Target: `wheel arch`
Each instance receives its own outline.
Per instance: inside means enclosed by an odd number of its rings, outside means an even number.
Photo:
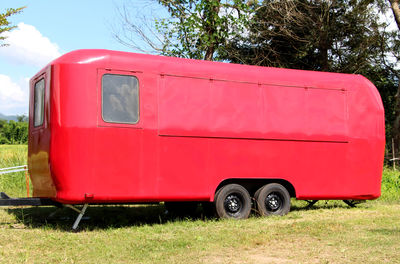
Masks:
[[[265,185],[271,183],[276,183],[280,184],[286,188],[289,193],[291,197],[296,197],[296,192],[294,187],[293,184],[286,180],[282,179],[271,178],[267,179],[260,179],[258,178],[254,179],[244,178],[246,179],[240,178],[229,178],[231,179],[226,179],[220,182],[218,186],[215,189],[214,194],[213,192],[211,201],[214,201],[216,192],[221,188],[226,185],[229,184],[239,184],[246,188],[248,192],[249,192],[251,197],[254,197],[255,192],[260,188]]]

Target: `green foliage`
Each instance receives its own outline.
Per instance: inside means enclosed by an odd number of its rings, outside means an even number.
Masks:
[[[243,33],[248,21],[248,12],[249,10],[245,0],[201,0],[197,1],[191,0],[170,1],[164,0],[159,0],[160,4],[167,8],[171,18],[156,21],[156,28],[159,33],[163,35],[165,40],[162,47],[162,55],[209,60],[219,59],[218,54],[225,53],[224,49],[228,39]]]
[[[336,1],[290,0],[282,1],[266,0],[260,4],[256,3],[252,5],[253,16],[249,25],[249,34],[233,39],[229,43],[232,49],[225,56],[229,60],[248,64],[312,70],[353,73],[360,73],[380,59],[388,36],[381,33],[387,25],[383,22],[379,22],[380,8],[372,0],[342,0]]]
[[[27,117],[22,115],[17,118],[22,121],[17,122],[10,120],[11,121],[0,120],[0,144],[26,144],[28,141],[28,128]]]
[[[382,195],[379,199],[384,201],[395,202],[399,202],[400,200],[400,173],[399,171],[387,168],[384,168],[382,178]]]
[[[386,68],[382,67],[376,67],[372,66],[362,73],[365,76],[374,83],[380,93],[385,110],[385,122],[386,144],[386,150],[391,154],[392,134],[393,132],[392,125],[396,117],[396,95],[397,91],[398,79],[391,71]]]
[[[28,116],[23,114],[24,115],[17,115],[17,121],[20,122],[26,122],[27,124],[28,120]]]
[[[10,17],[12,15],[22,12],[22,10],[26,7],[15,8],[17,9],[12,8],[6,9],[7,10],[3,13],[0,13],[0,41],[2,41],[6,39],[6,38],[3,34],[15,28],[15,26],[12,26],[10,22],[8,21],[8,17]],[[1,46],[5,46],[8,44],[4,44],[0,42],[0,48]]]

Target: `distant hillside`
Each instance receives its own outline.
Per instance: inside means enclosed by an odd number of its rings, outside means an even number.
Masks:
[[[16,115],[12,115],[8,116],[1,113],[0,114],[0,119],[7,120],[12,120],[17,121],[17,117]]]

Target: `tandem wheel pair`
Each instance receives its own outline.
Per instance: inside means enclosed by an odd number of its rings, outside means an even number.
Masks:
[[[258,189],[254,194],[253,198],[246,188],[238,184],[232,183],[222,187],[215,193],[214,203],[201,203],[206,214],[211,214],[215,213],[220,218],[243,219],[248,218],[253,207],[261,216],[276,215],[284,215],[289,212],[291,204],[290,199],[290,195],[286,188],[280,184],[276,183],[267,184]],[[183,213],[192,214],[195,212],[198,204],[197,202],[165,202],[165,205],[168,212],[179,215]]]

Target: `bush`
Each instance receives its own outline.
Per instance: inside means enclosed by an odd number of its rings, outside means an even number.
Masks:
[[[4,144],[2,145],[6,144],[10,144],[10,142],[7,138],[3,137],[0,136],[0,144]]]
[[[380,200],[387,201],[400,201],[400,171],[394,170],[387,167],[385,167],[383,171],[382,180],[382,195],[380,199]]]
[[[25,120],[17,122],[16,122],[12,120],[7,122],[8,121],[1,120],[0,125],[0,144],[26,144],[28,141],[28,124]]]

